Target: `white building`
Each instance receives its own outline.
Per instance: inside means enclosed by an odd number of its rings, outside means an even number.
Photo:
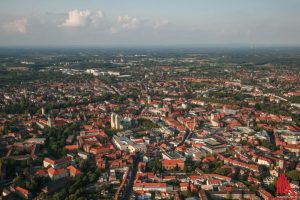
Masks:
[[[119,130],[123,129],[123,127],[121,123],[121,119],[119,115],[115,113],[112,113],[111,116],[111,128],[114,129]]]

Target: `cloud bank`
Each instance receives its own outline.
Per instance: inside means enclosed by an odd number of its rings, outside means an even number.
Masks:
[[[28,20],[25,18],[21,18],[23,19],[18,19],[6,22],[5,21],[2,25],[2,29],[7,32],[12,33],[16,33],[25,34],[27,32]]]
[[[98,11],[95,13],[89,10],[83,10],[81,11],[76,9],[68,12],[68,17],[64,23],[60,26],[67,27],[84,27],[92,24],[93,25],[97,26],[101,21],[104,17],[105,15],[103,11]]]
[[[129,30],[133,30],[137,28],[140,24],[141,23],[140,19],[127,15],[125,15],[121,16],[121,15],[117,17],[117,23],[113,26],[111,28],[111,32],[113,33],[117,33],[123,31]]]
[[[158,20],[160,21],[156,21],[153,26],[154,29],[158,29],[169,25],[170,24],[169,20]]]

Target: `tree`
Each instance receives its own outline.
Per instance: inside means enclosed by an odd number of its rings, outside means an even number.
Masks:
[[[148,168],[146,169],[152,172],[157,172],[162,170],[162,166],[159,158],[157,156],[155,159],[151,160],[148,162],[146,167]]]
[[[98,178],[98,177],[96,173],[88,173],[89,182],[95,182]]]
[[[146,128],[144,129],[148,129],[149,131],[149,129],[158,128],[159,126],[151,121],[152,120],[144,119],[139,119],[138,122],[139,120],[139,124],[142,124],[140,125]]]
[[[31,179],[27,181],[26,182],[26,188],[32,191],[32,192],[36,192],[38,185],[36,181],[34,180],[36,179],[31,178],[33,179]]]
[[[140,111],[138,110],[132,110],[132,114],[135,115],[139,115],[140,113]]]
[[[46,194],[43,192],[42,192],[38,195],[37,200],[42,200],[46,199]]]
[[[23,181],[23,180],[20,176],[16,176],[13,180],[13,184],[16,185],[20,185]]]
[[[88,171],[90,166],[89,165],[88,160],[81,160],[79,164],[81,170],[84,172]]]
[[[219,174],[225,176],[226,176],[231,173],[231,169],[229,168],[217,168],[214,172],[214,173]]]
[[[255,105],[255,109],[258,110],[262,110],[261,105],[257,103]]]
[[[292,170],[292,171],[287,172],[287,177],[292,180],[295,181],[300,181],[300,171],[296,170]]]
[[[176,186],[178,187],[180,185],[180,181],[178,180],[174,180],[176,179],[167,181],[168,186],[169,185]]]

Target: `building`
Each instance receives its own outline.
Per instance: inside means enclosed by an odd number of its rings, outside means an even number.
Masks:
[[[162,164],[163,168],[165,168],[167,170],[176,170],[176,169],[180,170],[184,170],[185,166],[185,164],[183,160],[163,160]]]
[[[240,167],[254,172],[258,172],[256,173],[260,172],[259,166],[255,164],[251,164],[240,161],[230,158],[224,158],[224,163],[227,164],[232,165],[238,167]]]
[[[85,160],[89,158],[89,154],[85,152],[79,151],[77,154],[79,157]]]
[[[227,150],[227,146],[223,143],[220,142],[213,138],[207,138],[209,139],[205,139],[204,144],[202,147],[202,148],[212,154],[221,153],[225,152]]]
[[[118,114],[114,113],[112,113],[111,116],[111,128],[114,129],[119,130],[123,129],[123,127],[121,123],[121,118]]]
[[[119,135],[114,135],[112,138],[112,142],[116,147],[117,149],[132,152],[130,153],[137,152],[145,152],[146,150],[146,145],[143,143],[137,143],[133,141],[123,134],[121,133],[117,134]]]
[[[233,190],[229,191],[208,191],[206,192],[208,199],[216,200],[219,199],[255,199],[256,195],[255,196],[255,192],[252,192],[248,190]]]
[[[40,177],[48,177],[48,173],[47,169],[39,169],[41,170],[37,170],[35,173],[35,176]]]
[[[50,115],[49,117],[48,115],[48,123],[47,124],[50,128],[55,126],[54,118]]]
[[[81,174],[81,171],[74,167],[75,166],[70,165],[70,166],[66,168],[69,170],[69,173],[71,177],[75,177]]]
[[[167,183],[147,183],[143,182],[145,183],[135,183],[133,187],[133,190],[136,191],[153,192],[164,192],[171,191],[172,189],[172,187],[168,187]]]
[[[187,182],[181,182],[180,185],[180,191],[184,192],[189,190],[189,183]]]
[[[267,165],[265,166],[270,167],[272,163],[273,162],[269,159],[265,157],[261,156],[260,156],[257,161],[258,164],[263,165]]]
[[[110,119],[111,124],[111,128],[114,129],[115,129],[115,115],[117,114],[113,113],[111,115],[111,121]]]
[[[57,160],[53,160],[49,158],[45,157],[47,158],[44,158],[43,162],[43,166],[46,168],[50,167],[49,166],[53,168],[60,168],[69,166],[71,164],[72,158],[70,157],[64,157]]]
[[[28,190],[23,188],[19,186],[18,185],[15,189],[15,193],[20,197],[24,199],[29,199],[31,198],[31,194]]]
[[[267,200],[271,200],[274,199],[274,196],[272,195],[261,187],[258,189],[259,196],[260,195],[263,199]]]
[[[67,177],[68,175],[68,170],[64,169],[65,168],[61,169],[55,169],[51,167],[51,168],[48,169],[48,174],[51,180],[55,181],[56,180]]]

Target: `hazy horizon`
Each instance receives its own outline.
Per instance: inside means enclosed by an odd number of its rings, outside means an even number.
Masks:
[[[126,1],[122,0],[90,0],[86,1],[82,0],[54,0],[50,2],[45,0],[36,1],[32,0],[23,1],[19,0],[2,0],[0,4],[0,46],[156,46],[181,45],[185,46],[194,45],[231,45],[236,46],[240,45],[287,46],[300,46],[300,14],[298,10],[300,6],[300,1],[294,0],[285,1],[277,0],[257,0],[249,1],[231,0],[227,1],[219,0],[192,0],[188,1],[174,0],[153,1],[137,0]]]

